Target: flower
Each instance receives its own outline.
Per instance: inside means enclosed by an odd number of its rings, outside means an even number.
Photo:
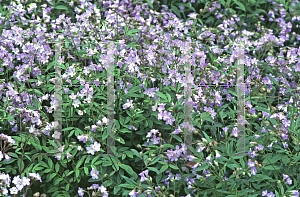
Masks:
[[[196,16],[199,14],[194,13],[190,13],[188,16],[191,18],[196,19]]]
[[[255,163],[251,161],[249,161],[248,164],[249,167],[255,167]]]
[[[82,196],[80,197],[84,196],[84,191],[83,193],[84,190],[82,188],[78,187],[78,192],[79,196]]]
[[[128,102],[123,105],[123,109],[128,109],[126,108],[131,107],[129,108],[133,110],[134,108],[133,104],[133,100],[128,101],[130,100],[128,98],[127,101]]]
[[[146,175],[148,178],[148,174],[149,170],[146,170],[142,172],[139,174],[141,176],[141,180],[139,181],[143,182],[148,179],[144,176]]]
[[[98,179],[98,177],[99,171],[98,171],[93,168],[92,169],[90,173],[92,177],[92,179]]]
[[[257,169],[254,167],[252,167],[251,170],[251,175],[256,175]]]
[[[206,161],[209,162],[210,162],[211,158],[211,153],[207,158],[206,156]]]
[[[232,135],[236,137],[238,137],[238,132],[240,131],[236,128],[238,127],[234,127],[233,132],[232,130]]]
[[[286,183],[290,185],[292,184],[292,180],[289,178],[287,178]]]
[[[283,179],[289,178],[289,176],[284,174],[283,175]]]
[[[57,131],[56,130],[52,136],[54,139],[60,139],[60,137],[61,133]]]
[[[217,150],[215,150],[216,154],[216,159],[221,158],[221,156]]]

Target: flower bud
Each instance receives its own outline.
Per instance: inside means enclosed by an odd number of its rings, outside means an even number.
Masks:
[[[46,197],[46,194],[41,194],[41,197]]]
[[[40,193],[38,192],[34,194],[33,197],[39,197],[40,195]]]
[[[143,154],[143,152],[141,152],[140,151],[139,156],[142,156]]]
[[[260,92],[265,92],[266,91],[264,87],[263,86],[260,90]]]
[[[262,117],[262,113],[260,111],[258,114],[259,117]]]
[[[153,161],[151,160],[153,159],[149,158],[146,160],[150,163]]]
[[[267,92],[269,95],[271,92],[271,91],[268,87]]]
[[[258,115],[256,114],[251,115],[252,118],[258,118]]]

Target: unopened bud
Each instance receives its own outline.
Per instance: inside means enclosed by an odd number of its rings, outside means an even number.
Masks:
[[[215,147],[216,146],[217,146],[218,143],[215,141],[213,141]]]
[[[271,92],[271,91],[268,87],[267,92],[269,95]]]
[[[34,194],[33,197],[39,197],[40,195],[40,193],[38,192]]]

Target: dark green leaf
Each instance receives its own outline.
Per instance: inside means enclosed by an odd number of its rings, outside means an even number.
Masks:
[[[180,18],[181,17],[179,9],[175,6],[173,5],[171,5],[172,11]]]

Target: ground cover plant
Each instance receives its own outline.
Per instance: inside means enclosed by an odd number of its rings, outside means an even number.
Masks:
[[[299,144],[299,70],[299,34],[299,1],[290,2],[270,1],[164,1],[82,1],[1,1],[0,73],[1,137],[0,167],[2,184],[0,190],[1,196],[246,196],[299,196],[300,165]],[[238,131],[236,125],[236,93],[234,85],[236,80],[237,55],[236,50],[239,42],[245,47],[245,106],[246,116],[245,143],[246,155],[241,157],[227,156],[234,152]],[[115,142],[117,151],[121,156],[100,156],[106,149],[107,109],[106,105],[107,93],[107,47],[112,41],[115,45],[114,51],[115,65]],[[192,44],[190,61],[193,78],[193,155],[187,157],[183,154],[186,149],[184,145],[184,86],[186,82],[184,65],[188,59],[185,46],[188,41]],[[53,130],[54,92],[54,44],[49,42],[64,40],[62,47],[62,73],[63,89],[62,96],[63,132],[59,133]],[[48,155],[53,145],[53,141],[61,134],[63,141],[63,157]],[[200,86],[212,84],[217,86]]]

